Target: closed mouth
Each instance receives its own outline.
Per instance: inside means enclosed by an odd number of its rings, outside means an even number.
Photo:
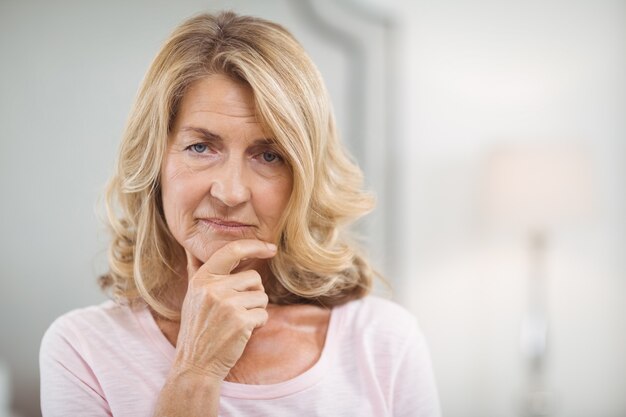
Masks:
[[[253,227],[253,225],[246,223],[236,221],[226,220],[218,218],[201,218],[200,221],[204,223],[213,228],[226,231],[238,231]]]

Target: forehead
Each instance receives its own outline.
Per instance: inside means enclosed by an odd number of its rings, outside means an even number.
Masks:
[[[238,118],[250,119],[249,122],[257,122],[254,97],[251,87],[244,83],[236,81],[229,77],[221,74],[213,74],[196,81],[189,86],[182,99],[178,110],[177,119],[192,116],[197,113],[203,113],[220,115]]]
[[[182,144],[197,140],[225,141],[232,144],[246,145],[263,143],[272,144],[285,153],[285,157],[289,159],[282,145],[265,125],[257,115],[253,89],[246,83],[236,80],[221,74],[215,74],[203,78],[191,84],[181,100],[177,114],[168,136],[168,143],[173,144],[177,143]]]

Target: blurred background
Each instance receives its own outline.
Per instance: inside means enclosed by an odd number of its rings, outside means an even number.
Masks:
[[[0,416],[39,417],[38,352],[41,336],[52,321],[67,310],[104,301],[95,280],[106,268],[107,235],[96,214],[103,185],[112,171],[119,139],[137,87],[162,42],[180,21],[198,12],[231,9],[281,22],[302,42],[325,77],[344,139],[366,173],[368,187],[378,195],[378,209],[360,226],[372,257],[393,285],[392,297],[416,314],[430,345],[444,413],[448,417],[504,417],[509,416],[626,417],[626,116],[626,4],[623,0],[569,1],[420,0],[110,1],[73,1],[1,0],[0,5],[0,325]]]

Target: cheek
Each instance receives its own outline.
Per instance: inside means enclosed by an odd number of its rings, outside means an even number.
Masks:
[[[266,186],[257,201],[263,212],[266,217],[271,220],[274,226],[279,221],[289,201],[292,188],[292,182],[291,178],[281,178],[280,180]]]
[[[193,220],[193,213],[202,196],[198,181],[194,181],[191,174],[165,166],[162,172],[161,193],[164,212],[167,224],[174,235],[177,234],[178,229],[186,227],[185,223]]]

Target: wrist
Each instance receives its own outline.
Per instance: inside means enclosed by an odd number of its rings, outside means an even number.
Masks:
[[[189,360],[184,357],[186,356],[182,351],[178,351],[172,367],[170,371],[170,376],[178,378],[186,378],[203,383],[217,384],[220,385],[224,381],[230,370],[230,369],[220,365],[215,361],[206,361],[199,366],[196,361]]]
[[[224,378],[222,378],[204,369],[183,364],[174,364],[166,381],[166,384],[174,384],[183,388],[190,390],[198,389],[204,392],[215,389],[219,392]]]
[[[217,416],[219,407],[219,400],[221,384],[221,380],[204,375],[187,368],[180,369],[173,366],[160,393],[154,416],[157,417],[188,417],[201,415],[210,416]]]

